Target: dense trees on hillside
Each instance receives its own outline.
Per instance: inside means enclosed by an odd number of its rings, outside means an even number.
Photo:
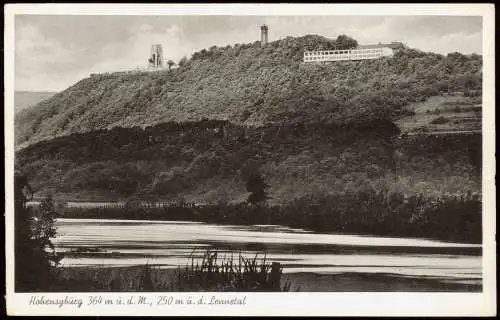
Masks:
[[[274,202],[286,202],[295,197],[311,193],[334,192],[372,188],[380,185],[408,193],[474,192],[479,190],[480,178],[475,168],[480,166],[480,136],[460,137],[430,137],[398,139],[399,129],[390,122],[364,122],[336,125],[326,123],[307,126],[299,123],[292,125],[269,125],[259,128],[238,126],[227,121],[206,120],[201,122],[166,123],[144,128],[117,128],[67,136],[36,144],[19,151],[16,155],[16,166],[30,175],[35,189],[44,193],[80,193],[93,192],[124,198],[134,195],[148,195],[167,198],[196,194],[208,201],[235,199],[247,192],[245,184],[251,172],[261,172],[269,188],[267,192]]]
[[[333,49],[340,43],[350,46],[356,42],[347,36],[340,36],[335,40],[310,35],[298,38],[287,37],[261,48],[258,42],[224,47],[213,47],[194,53],[192,57],[179,62],[180,67],[169,72],[118,73],[87,78],[29,110],[25,110],[16,115],[16,144],[31,142],[77,132],[84,132],[116,126],[152,125],[167,121],[200,120],[204,118],[224,120],[251,125],[260,125],[271,122],[280,123],[314,123],[319,118],[338,124],[351,121],[393,118],[404,112],[404,106],[414,101],[423,101],[428,97],[448,91],[460,91],[470,94],[480,94],[482,73],[482,57],[477,55],[466,56],[458,53],[451,53],[446,56],[409,49],[398,50],[394,57],[367,61],[339,62],[328,64],[301,64],[304,50]]]

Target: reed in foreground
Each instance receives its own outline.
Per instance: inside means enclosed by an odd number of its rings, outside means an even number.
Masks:
[[[185,291],[198,292],[202,291],[250,292],[260,291],[269,292],[290,291],[291,282],[282,278],[282,267],[279,263],[267,261],[265,252],[261,259],[257,253],[253,258],[246,258],[240,252],[236,260],[233,253],[225,252],[219,250],[209,249],[201,252],[193,251],[185,267],[179,267],[175,269],[167,269],[148,264],[140,266],[124,267],[86,267],[60,268],[58,272],[58,282],[53,284],[54,288],[47,288],[48,291],[99,292],[178,292]]]
[[[232,252],[229,258],[226,254],[222,256],[222,252],[209,249],[202,254],[201,260],[196,258],[192,252],[191,257],[191,266],[187,265],[184,269],[177,270],[173,284],[173,291],[290,291],[290,281],[284,281],[284,285],[281,287],[282,268],[279,262],[275,262],[269,263],[266,259],[266,253],[260,260],[257,253],[253,258],[245,258],[240,251],[236,262]]]

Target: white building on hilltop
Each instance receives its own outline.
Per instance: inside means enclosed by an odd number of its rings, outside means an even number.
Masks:
[[[383,57],[391,57],[395,49],[401,48],[403,44],[397,43],[393,43],[389,44],[361,45],[354,49],[342,50],[333,50],[311,51],[305,51],[303,62],[322,62],[339,61],[362,60],[377,59]]]

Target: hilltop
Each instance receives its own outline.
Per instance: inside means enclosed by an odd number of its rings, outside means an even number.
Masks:
[[[446,56],[406,48],[396,52],[394,57],[375,60],[321,64],[302,64],[303,50],[330,49],[335,46],[335,41],[323,37],[311,35],[297,38],[290,37],[272,42],[261,49],[259,42],[222,47],[213,47],[194,53],[190,59],[183,59],[177,68],[170,71],[115,73],[90,76],[32,107],[17,113],[15,123],[17,147],[60,136],[115,127],[149,126],[170,121],[180,122],[206,119],[225,120],[235,124],[256,127],[274,124],[291,125],[295,123],[314,124],[320,121],[337,125],[352,122],[367,122],[385,119],[395,120],[405,115],[405,106],[450,91],[473,92],[481,90],[482,69],[482,57],[477,55],[466,56],[458,53],[453,53]]]

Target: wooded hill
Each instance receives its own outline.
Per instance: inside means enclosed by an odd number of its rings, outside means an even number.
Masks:
[[[466,56],[459,53],[453,53],[446,56],[409,49],[398,51],[393,57],[371,60],[322,64],[302,64],[303,50],[330,49],[336,46],[335,41],[318,36],[309,35],[297,38],[290,37],[272,42],[261,49],[259,42],[222,47],[214,47],[194,53],[190,59],[183,59],[177,68],[170,71],[103,74],[83,79],[74,85],[31,108],[18,113],[15,120],[16,146],[22,147],[38,141],[64,135],[87,132],[112,127],[150,126],[169,121],[197,121],[202,119],[227,120],[235,124],[258,126],[274,124],[292,125],[297,122],[306,125],[321,122],[337,124],[385,119],[393,120],[404,113],[404,108],[408,103],[422,101],[431,96],[439,95],[444,91],[461,91],[465,93],[481,90],[482,68],[482,57],[477,55]]]

